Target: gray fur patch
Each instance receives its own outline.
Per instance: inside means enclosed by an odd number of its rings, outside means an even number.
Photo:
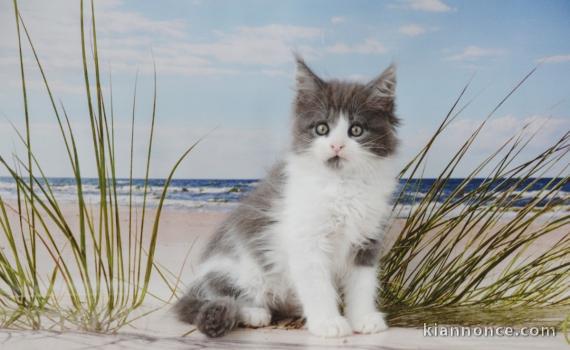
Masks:
[[[204,303],[200,309],[196,318],[196,325],[198,329],[208,337],[219,337],[225,335],[238,325],[238,313],[239,309],[235,299],[227,297]]]
[[[335,156],[327,160],[327,165],[331,167],[332,168],[340,168],[342,160],[339,156]]]
[[[284,169],[284,163],[279,163],[271,169],[268,175],[240,204],[224,222],[213,237],[203,255],[203,260],[212,255],[219,254],[231,255],[237,245],[245,245],[247,249],[258,261],[265,269],[271,268],[269,261],[265,257],[268,247],[269,237],[266,236],[268,227],[276,223],[275,219],[272,212],[274,208],[276,200],[280,198],[285,180]]]
[[[368,266],[372,267],[378,262],[381,248],[381,244],[379,240],[374,239],[370,239],[364,246],[359,248],[356,253],[355,260],[355,264],[358,266]]]
[[[191,324],[195,324],[196,318],[201,308],[209,300],[205,299],[199,298],[191,292],[187,292],[175,305],[174,310],[177,315],[179,320],[183,322]]]
[[[230,276],[226,274],[218,272],[210,272],[201,278],[193,282],[188,291],[177,303],[174,308],[178,316],[181,321],[196,325],[202,332],[211,337],[219,336],[235,327],[238,321],[237,314],[239,307],[238,299],[243,292],[233,282]]]

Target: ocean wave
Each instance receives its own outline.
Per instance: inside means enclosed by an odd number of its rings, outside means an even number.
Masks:
[[[174,179],[171,184],[166,195],[165,205],[171,207],[196,209],[207,208],[223,209],[232,207],[257,186],[258,180],[194,180]],[[488,204],[496,204],[498,199],[504,206],[515,210],[539,198],[538,207],[553,203],[567,211],[570,206],[570,185],[566,184],[559,190],[549,194],[548,185],[550,179],[539,179],[527,190],[511,190],[506,187],[504,189],[496,188],[494,193],[487,203],[476,203],[483,207]],[[147,205],[156,206],[164,190],[165,179],[150,179],[146,182],[141,179],[117,179],[114,184],[109,180],[108,191],[117,191],[117,199],[120,205],[127,205],[131,203],[136,206],[142,205],[145,198],[145,186]],[[426,198],[435,180],[421,180],[411,184],[403,194],[395,194],[394,200],[399,199],[399,216],[404,217],[417,208],[419,204],[426,205],[425,201],[431,201],[428,205],[435,209],[449,197],[463,180],[459,179],[453,179],[446,183],[438,198]],[[77,187],[73,178],[54,178],[48,180],[51,188],[58,200],[72,202],[77,200]],[[82,191],[86,201],[90,203],[97,203],[100,199],[100,188],[97,179],[83,179],[82,184]],[[0,178],[0,196],[5,199],[17,199],[17,186],[12,178]],[[476,189],[482,180],[472,180],[452,201],[461,200],[466,193]],[[459,211],[465,206],[471,203],[463,203],[455,209]],[[510,190],[506,197],[504,190]]]

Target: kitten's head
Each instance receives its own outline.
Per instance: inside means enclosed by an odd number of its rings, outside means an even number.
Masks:
[[[308,156],[334,169],[355,166],[391,156],[395,151],[398,143],[395,130],[400,122],[394,113],[395,105],[395,68],[392,64],[379,76],[366,84],[333,80],[326,81],[318,77],[306,64],[303,59],[297,56],[297,76],[296,95],[294,103],[293,146],[294,152]]]

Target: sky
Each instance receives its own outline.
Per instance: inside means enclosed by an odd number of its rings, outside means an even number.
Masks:
[[[473,79],[463,102],[473,100],[436,146],[424,174],[437,176],[451,153],[476,127],[519,80],[538,64],[538,70],[495,114],[455,175],[463,176],[505,140],[530,122],[530,131],[540,131],[521,158],[532,157],[570,129],[570,4],[567,0],[469,1],[431,0],[343,1],[317,0],[309,1],[129,0],[95,0],[97,35],[105,94],[109,95],[112,81],[113,109],[116,121],[118,176],[128,176],[129,128],[133,102],[133,91],[137,74],[135,146],[135,176],[142,177],[152,107],[153,59],[157,70],[157,122],[150,176],[163,178],[186,147],[205,136],[176,174],[177,178],[259,178],[288,149],[295,66],[292,51],[299,52],[320,77],[366,81],[380,74],[391,62],[397,63],[397,112],[401,119],[399,164],[403,164],[419,150],[444,117],[465,84]],[[20,10],[57,100],[65,106],[79,141],[84,176],[96,175],[93,164],[81,61],[79,0],[19,0]],[[24,119],[13,0],[0,0],[0,155],[8,159],[15,153],[23,156],[23,148],[11,124],[22,130]],[[51,107],[28,45],[24,47],[26,81],[28,86],[33,148],[47,176],[71,176],[71,172]]]

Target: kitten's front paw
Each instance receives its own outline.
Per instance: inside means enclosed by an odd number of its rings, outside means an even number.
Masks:
[[[346,336],[352,334],[352,330],[349,323],[344,317],[340,316],[336,316],[331,318],[314,320],[308,322],[308,328],[310,332],[316,335],[323,337],[341,337]]]
[[[381,312],[373,312],[358,317],[354,319],[351,319],[351,324],[354,331],[358,333],[367,334],[376,333],[389,329],[383,315]]]
[[[243,307],[240,311],[240,319],[241,323],[247,326],[256,327],[261,327],[268,326],[271,321],[271,315],[269,311],[265,308],[253,307]]]

